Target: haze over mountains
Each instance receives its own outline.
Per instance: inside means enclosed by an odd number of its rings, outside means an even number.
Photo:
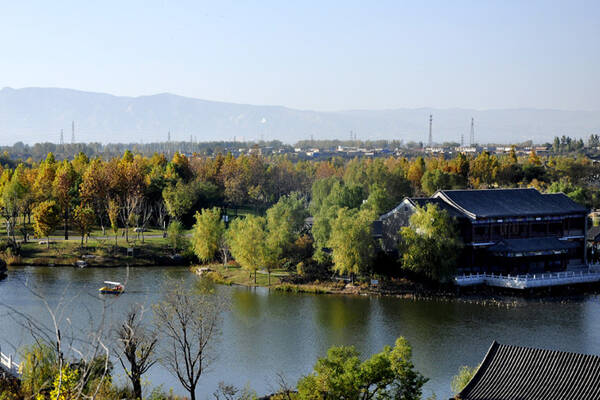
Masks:
[[[475,118],[476,141],[482,143],[505,143],[520,142],[531,139],[538,143],[551,141],[554,136],[564,135],[586,137],[593,133],[600,133],[600,111],[571,111],[528,109],[482,110],[456,109],[429,109],[351,110],[335,112],[323,112],[292,109],[280,106],[260,106],[210,101],[168,94],[134,97],[127,97],[57,88],[29,88],[19,89],[3,88],[0,92],[0,144],[5,145],[20,141],[27,143],[59,141],[60,129],[64,130],[65,141],[71,141],[71,121],[76,120],[76,142],[144,142],[165,141],[170,130],[172,140],[188,141],[192,135],[196,141],[231,140],[279,140],[290,143],[305,139],[348,139],[352,130],[359,139],[397,139],[407,141],[427,141],[429,114],[433,114],[433,137],[435,142],[453,141],[459,142],[462,133],[468,141],[471,117]]]

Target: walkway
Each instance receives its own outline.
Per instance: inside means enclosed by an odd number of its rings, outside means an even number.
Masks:
[[[454,278],[455,284],[459,286],[471,286],[484,284],[489,286],[516,289],[522,289],[546,287],[586,283],[600,282],[600,271],[591,268],[586,271],[570,271],[554,273],[530,274],[522,275],[480,274],[461,275]]]
[[[6,355],[0,351],[0,368],[3,372],[7,372],[9,374],[14,377],[18,377],[20,374],[19,369],[20,371],[20,365],[14,362],[12,355]]]

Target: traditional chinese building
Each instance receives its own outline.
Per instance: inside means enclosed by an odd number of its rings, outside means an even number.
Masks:
[[[574,271],[587,267],[585,246],[587,210],[562,193],[544,194],[532,188],[522,189],[454,190],[440,190],[430,198],[406,198],[395,208],[379,218],[377,230],[384,250],[389,252],[394,251],[400,238],[398,232],[402,226],[407,226],[410,218],[417,208],[432,203],[445,210],[455,220],[459,235],[465,245],[459,261],[458,273],[515,274],[537,274],[549,272]]]
[[[487,353],[471,380],[453,400],[525,400],[572,399],[585,400],[600,399],[600,357],[592,355],[498,344],[494,342]]]

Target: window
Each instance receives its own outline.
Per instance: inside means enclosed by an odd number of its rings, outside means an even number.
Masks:
[[[546,232],[546,224],[544,223],[533,223],[531,226],[531,235],[534,236],[545,236]]]

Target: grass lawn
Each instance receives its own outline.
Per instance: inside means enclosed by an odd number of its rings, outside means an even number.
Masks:
[[[258,271],[256,275],[256,285],[254,281],[254,273],[251,274],[246,270],[238,266],[229,266],[225,267],[221,264],[200,265],[196,268],[208,267],[215,272],[209,273],[208,277],[219,283],[228,284],[234,284],[246,286],[268,286],[269,282],[268,274],[264,271]],[[271,271],[271,286],[276,286],[282,284],[280,277],[289,275],[288,271],[281,269],[276,269]]]
[[[116,266],[128,264],[133,265],[154,265],[162,261],[170,261],[167,257],[172,253],[167,241],[162,235],[162,231],[154,230],[147,232],[144,242],[134,233],[130,232],[129,242],[119,233],[117,239],[117,247],[115,247],[114,235],[103,238],[101,230],[95,230],[81,249],[81,238],[75,233],[71,231],[69,240],[64,240],[60,230],[51,236],[49,249],[46,243],[46,238],[30,238],[28,243],[21,243],[21,253],[20,260],[13,261],[14,264],[29,265],[72,265],[84,255],[94,255],[85,259],[90,266]],[[127,256],[127,248],[134,248],[134,256]]]

